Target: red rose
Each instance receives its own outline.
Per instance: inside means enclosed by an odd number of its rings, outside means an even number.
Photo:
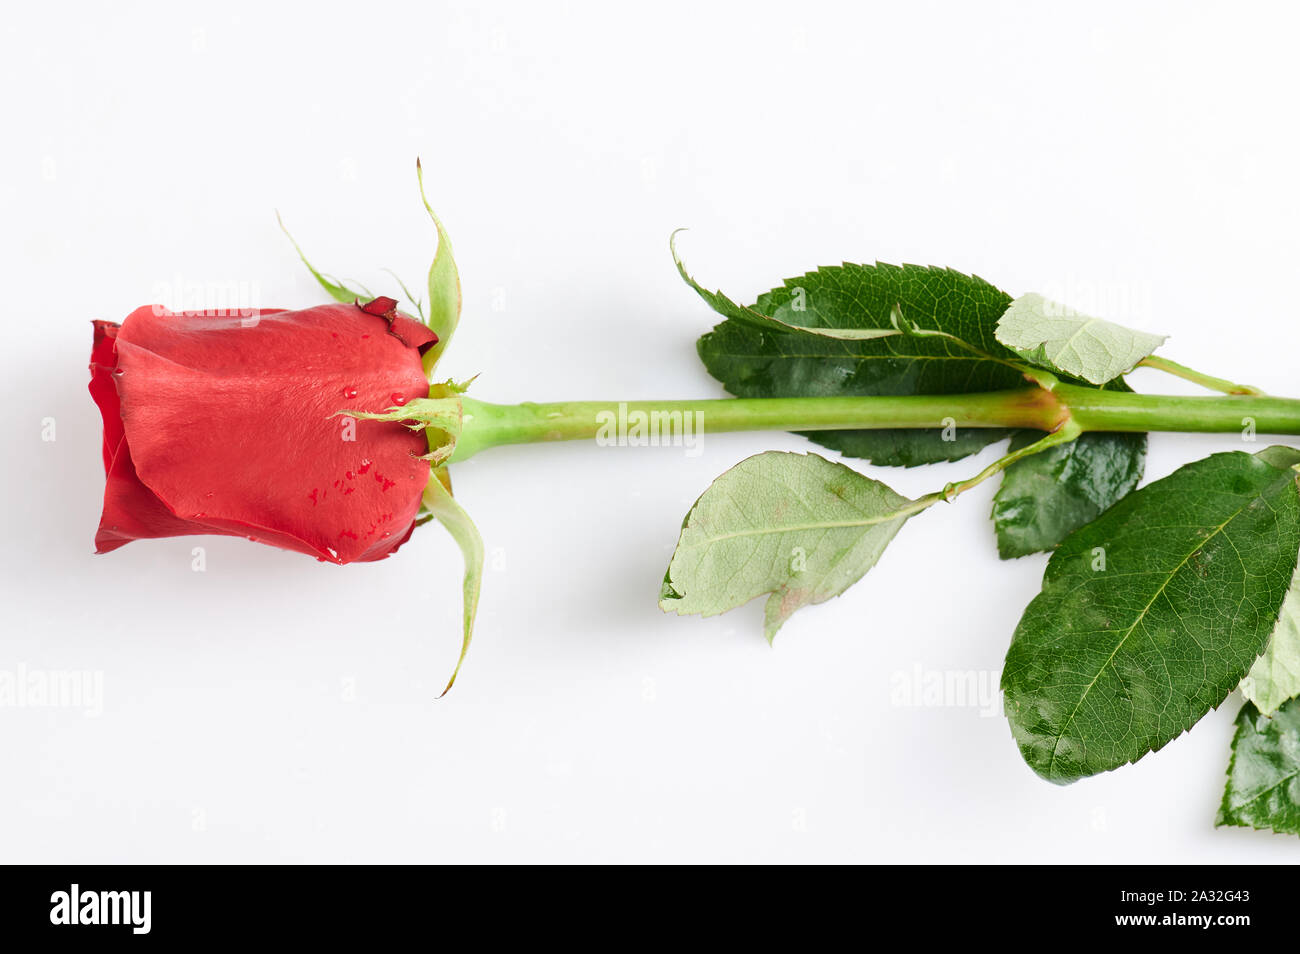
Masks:
[[[400,424],[333,416],[340,410],[380,411],[429,394],[420,354],[438,339],[425,325],[396,311],[396,301],[381,297],[365,305],[329,304],[298,311],[266,310],[231,317],[173,313],[150,305],[136,310],[120,325],[95,321],[90,390],[103,415],[106,491],[96,547],[103,554],[136,539],[198,534],[239,535],[341,564],[386,558],[410,536],[429,474],[426,437]]]

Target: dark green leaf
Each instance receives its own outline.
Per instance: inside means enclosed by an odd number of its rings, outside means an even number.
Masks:
[[[951,334],[996,358],[1013,361],[1018,357],[998,343],[994,331],[1011,298],[982,280],[946,269],[884,265],[823,268],[762,296],[753,308],[739,306],[721,293],[706,291],[687,274],[673,250],[681,275],[714,310],[728,319],[702,338],[698,348],[707,368],[732,393],[742,397],[941,393],[997,389],[1025,384],[1016,370],[941,338],[914,336],[919,328]],[[1007,507],[994,513],[1004,557],[1050,548],[1132,488],[1141,474],[1146,444],[1144,435],[1086,435],[1075,445],[1054,455],[1067,458],[1068,479],[1054,486],[1050,497],[1024,493],[1017,485],[1035,485],[1044,468],[1037,456],[1012,464],[1005,477]],[[880,464],[908,466],[965,457],[1008,435],[1004,429],[943,429],[941,420],[931,429],[814,432],[806,435],[826,447]],[[862,340],[832,340],[786,329],[809,328],[819,335],[844,333],[843,328],[878,337]],[[1107,385],[1110,389],[1130,390],[1120,378]],[[1026,431],[1021,447],[1042,435]]]
[[[1252,703],[1245,703],[1237,716],[1226,787],[1215,825],[1250,827],[1300,835],[1300,699],[1293,699],[1270,716],[1262,715]]]
[[[996,323],[1012,299],[981,279],[947,269],[876,264],[820,268],[762,296],[752,310],[776,320],[778,326],[766,329],[760,321],[730,317],[701,338],[698,350],[709,372],[737,397],[849,395],[952,394],[1011,388],[1025,383],[1018,371],[943,339],[895,334],[867,340],[841,340],[780,329],[779,323],[824,329],[895,329],[890,314],[897,305],[908,323],[931,330],[946,332],[1000,359],[1020,360],[993,337]],[[962,429],[944,432],[942,420],[935,420],[935,430],[813,432],[806,435],[821,445],[880,464],[909,466],[964,457],[1008,435],[1003,429]]]
[[[1235,688],[1267,643],[1295,569],[1300,540],[1300,504],[1294,471],[1277,467],[1278,456],[1233,452],[1210,456],[1125,497],[1094,521],[1069,535],[1047,564],[1042,592],[1030,603],[1013,637],[1002,678],[1007,715],[1024,759],[1041,776],[1062,784],[1134,761],[1184,732]]]
[[[1143,473],[1147,442],[1145,434],[1095,433],[1083,434],[1075,443],[1016,461],[1005,469],[992,513],[1000,555],[1004,560],[1054,548],[1072,531],[1089,522],[1135,487]],[[1013,435],[1009,450],[1016,450],[1042,438],[1039,431],[1023,431]],[[1123,378],[1116,378],[1101,386],[1103,390],[1132,392]]]
[[[1142,476],[1147,441],[1146,434],[1085,433],[1074,441],[1017,461],[1006,469],[992,509],[999,553],[1004,560],[1054,548],[1071,532],[1090,522],[1134,488]],[[1009,448],[1014,451],[1041,438],[1040,432],[1026,431],[1014,435]]]

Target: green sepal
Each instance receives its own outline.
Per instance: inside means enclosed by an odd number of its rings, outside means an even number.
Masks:
[[[358,284],[356,290],[349,287],[343,282],[321,272],[313,266],[284,224],[282,219],[277,211],[276,216],[281,229],[289,240],[303,263],[324,291],[336,301],[346,304],[354,304],[359,300],[366,301],[376,297],[368,289]]]
[[[428,200],[424,188],[422,166],[417,158],[416,169],[421,199],[434,225],[437,242],[435,255],[428,274],[428,312],[426,323],[439,339],[424,353],[423,362],[426,374],[430,374],[448,345],[457,327],[462,307],[462,294],[459,276],[449,236]]]
[[[462,591],[463,609],[463,634],[461,650],[454,670],[441,695],[446,694],[454,684],[471,645],[476,614],[480,595],[485,559],[485,549],[481,534],[467,513],[454,498],[437,473],[432,473],[423,495],[423,506],[451,535],[461,550],[464,564]]]
[[[424,311],[423,304],[423,300],[415,297],[401,277],[393,270],[393,269],[384,267],[382,270],[388,273],[398,284],[407,300],[415,310],[422,323],[428,325],[428,319]]]
[[[463,410],[460,393],[450,384],[431,386],[431,397],[412,400],[403,405],[390,407],[381,412],[366,412],[350,410],[339,411],[333,416],[344,416],[362,420],[400,423],[413,430],[425,430],[428,437],[431,452],[421,457],[436,464],[445,463],[451,456],[462,432]]]

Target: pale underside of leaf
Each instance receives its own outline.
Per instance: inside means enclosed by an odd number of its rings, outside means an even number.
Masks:
[[[1270,715],[1286,702],[1300,694],[1300,570],[1298,570],[1291,583],[1277,622],[1264,653],[1257,659],[1240,687],[1245,698],[1254,703],[1262,715]]]
[[[923,506],[846,467],[815,455],[769,452],[747,459],[716,479],[689,512],[663,584],[660,606],[666,611],[711,616],[745,604],[759,595],[770,594],[765,609],[765,632],[769,641],[797,608],[836,597],[871,568],[903,523]]]
[[[1132,329],[1104,320],[1086,316],[1035,293],[1028,293],[1010,303],[997,325],[997,340],[1029,361],[1052,370],[1076,376],[1095,384],[1103,384],[1131,370],[1165,341],[1166,337]]]

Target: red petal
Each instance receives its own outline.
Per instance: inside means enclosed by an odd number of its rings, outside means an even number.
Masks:
[[[378,559],[391,553],[409,536],[430,468],[416,457],[428,449],[423,435],[399,424],[332,417],[339,410],[378,411],[428,394],[418,349],[385,332],[386,317],[371,315],[354,305],[334,304],[298,311],[263,311],[245,318],[174,314],[147,306],[131,313],[117,333],[116,353],[125,442],[136,475],[176,521],[168,533],[212,532],[241,534],[338,563]],[[136,513],[146,525],[158,514]]]
[[[369,314],[381,317],[386,317],[397,311],[398,302],[394,298],[383,296],[379,296],[364,304],[359,305],[367,314]]]
[[[117,365],[115,341],[120,326],[111,322],[95,321],[90,369],[91,373],[90,392],[100,409],[103,420],[103,454],[106,476],[103,512],[95,541],[97,553],[107,553],[134,539],[214,532],[201,525],[190,524],[175,517],[137,477],[126,440],[114,375]]]
[[[89,389],[92,396],[100,410],[103,421],[103,435],[102,452],[106,476],[110,472],[113,456],[122,440],[124,434],[117,391],[112,376],[116,366],[115,338],[120,325],[104,321],[93,321],[94,335],[90,365],[91,377]]]
[[[389,332],[408,346],[415,348],[422,354],[439,340],[437,335],[423,323],[398,311],[398,302],[390,297],[380,296],[360,306],[368,314],[384,318],[389,324]]]
[[[177,518],[136,475],[129,450],[124,438],[114,449],[113,458],[107,476],[102,517],[95,540],[97,553],[108,553],[135,539],[154,538],[225,532],[205,525]]]

